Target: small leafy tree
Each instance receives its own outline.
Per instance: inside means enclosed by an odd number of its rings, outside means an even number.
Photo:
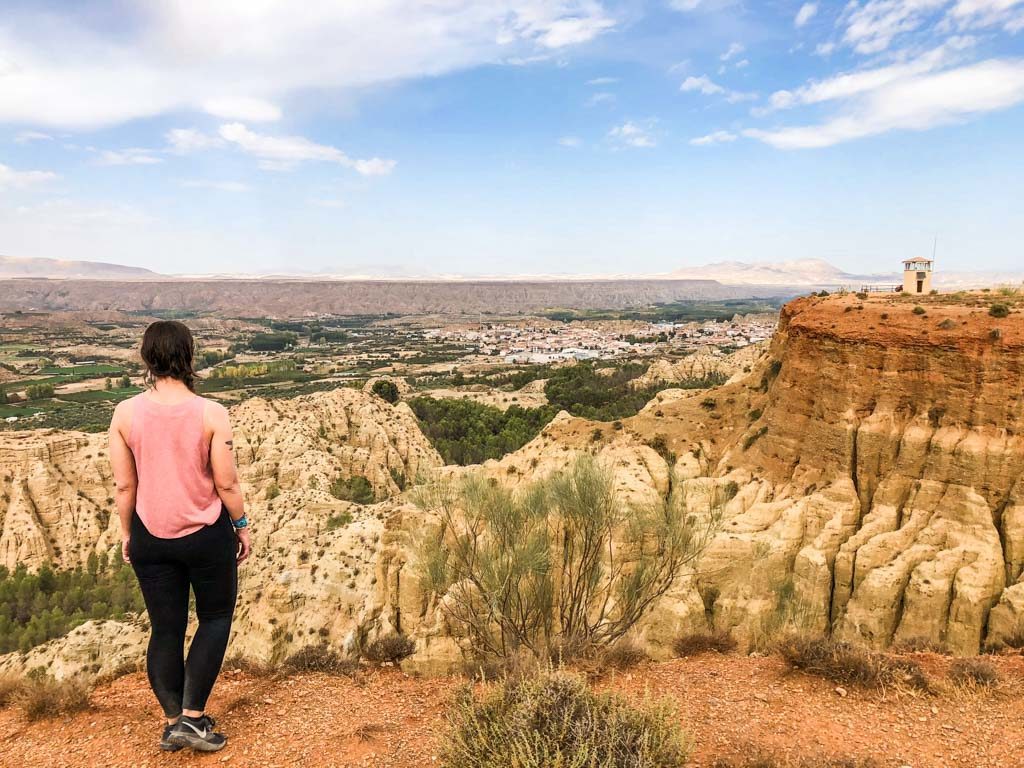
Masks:
[[[439,526],[423,534],[417,549],[421,583],[426,593],[437,598],[453,623],[467,635],[476,654],[486,657],[506,657],[524,650],[538,656],[550,656],[565,648],[587,650],[609,645],[622,638],[675,583],[685,567],[698,559],[719,526],[721,503],[714,503],[699,514],[689,510],[680,491],[652,504],[636,507],[624,504],[616,493],[611,472],[586,455],[565,470],[517,491],[476,475],[459,485],[441,484],[422,490],[416,500],[421,507],[439,514]]]
[[[330,492],[335,498],[365,505],[375,503],[375,491],[369,480],[362,476],[356,475],[349,478],[335,478],[330,487]]]
[[[393,381],[386,379],[380,379],[373,384],[371,389],[373,393],[388,402],[394,404],[400,399],[400,394],[397,386]]]

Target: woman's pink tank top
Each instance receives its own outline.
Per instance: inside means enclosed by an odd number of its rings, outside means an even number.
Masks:
[[[196,396],[175,405],[160,404],[141,394],[132,398],[133,408],[128,444],[134,457],[138,479],[136,512],[149,532],[157,538],[176,538],[184,536],[216,521],[221,513],[221,502],[216,492],[210,462],[210,447],[205,438],[204,419],[205,399]]]

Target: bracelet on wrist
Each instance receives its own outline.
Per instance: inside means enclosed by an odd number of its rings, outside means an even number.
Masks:
[[[248,527],[248,521],[247,517],[244,513],[243,516],[236,520],[232,520],[232,525],[236,531],[243,529]]]

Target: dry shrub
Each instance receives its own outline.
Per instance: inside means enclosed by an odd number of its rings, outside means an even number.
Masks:
[[[893,645],[890,649],[895,653],[909,654],[912,653],[932,653],[944,655],[948,655],[950,652],[948,647],[941,643],[936,643],[925,637],[909,638]]]
[[[144,670],[145,666],[143,660],[133,660],[123,662],[110,672],[96,677],[93,681],[93,686],[106,685],[118,679]]]
[[[236,654],[225,660],[222,667],[227,670],[236,670],[256,678],[272,678],[280,675],[280,669],[269,663]]]
[[[12,674],[5,674],[0,677],[0,708],[4,707],[13,702],[16,698],[25,682],[22,679]]]
[[[539,667],[538,659],[527,651],[503,657],[494,657],[486,656],[466,660],[462,666],[462,672],[468,678],[475,680],[488,681],[520,679],[536,675]],[[557,666],[561,666],[561,661],[555,659],[550,662]]]
[[[677,768],[685,763],[690,750],[689,741],[680,728],[675,710],[665,701],[634,706],[615,693],[593,693],[580,677],[563,672],[546,671],[518,681],[509,681],[476,699],[470,686],[463,689],[449,715],[449,731],[442,750],[442,763],[450,768],[503,768],[512,765],[522,768],[549,768],[553,766],[597,766],[611,768]]]
[[[872,758],[861,758],[847,757],[829,758],[823,757],[790,759],[782,758],[755,748],[742,757],[738,758],[717,758],[711,768],[879,768],[879,764]]]
[[[951,665],[948,673],[951,680],[958,685],[990,687],[996,685],[999,681],[999,673],[993,664],[985,659],[973,658],[961,658],[955,660]]]
[[[389,633],[378,638],[369,644],[363,651],[362,656],[373,663],[397,663],[410,656],[415,652],[415,641],[400,633]]]
[[[289,672],[310,672],[349,676],[354,676],[359,670],[358,661],[341,655],[325,644],[305,647],[288,657],[284,663],[285,670]]]
[[[706,652],[714,652],[725,654],[734,651],[737,647],[737,642],[728,631],[708,631],[682,635],[673,642],[673,649],[677,657],[684,657],[691,656]]]
[[[648,655],[638,643],[632,640],[626,639],[618,642],[606,649],[600,654],[599,663],[600,667],[622,670],[636,666],[649,659]]]
[[[90,689],[84,680],[70,679],[58,681],[48,676],[35,676],[29,678],[21,688],[17,697],[28,719],[36,720],[84,711],[88,709]]]
[[[839,683],[866,687],[903,686],[930,692],[931,687],[921,667],[914,662],[877,653],[846,643],[824,638],[805,635],[790,635],[779,643],[778,649],[783,658],[790,667]]]

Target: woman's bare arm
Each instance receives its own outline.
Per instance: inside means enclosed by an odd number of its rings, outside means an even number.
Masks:
[[[232,429],[227,409],[216,403],[210,403],[206,410],[206,416],[212,432],[210,455],[212,472],[217,493],[233,521],[239,521],[245,514],[245,506],[234,457]],[[242,562],[249,556],[251,549],[250,533],[247,527],[235,530],[238,542],[236,556],[238,563]]]
[[[109,456],[114,479],[116,504],[119,516],[122,540],[122,552],[124,560],[129,561],[127,543],[130,537],[131,521],[135,507],[138,482],[137,472],[133,456],[126,440],[125,435],[130,427],[130,405],[123,401],[115,409],[109,432]]]
[[[216,490],[232,520],[238,520],[245,515],[244,501],[234,459],[232,430],[227,409],[217,403],[210,403],[207,409],[208,422],[212,430],[210,453],[211,466]]]

